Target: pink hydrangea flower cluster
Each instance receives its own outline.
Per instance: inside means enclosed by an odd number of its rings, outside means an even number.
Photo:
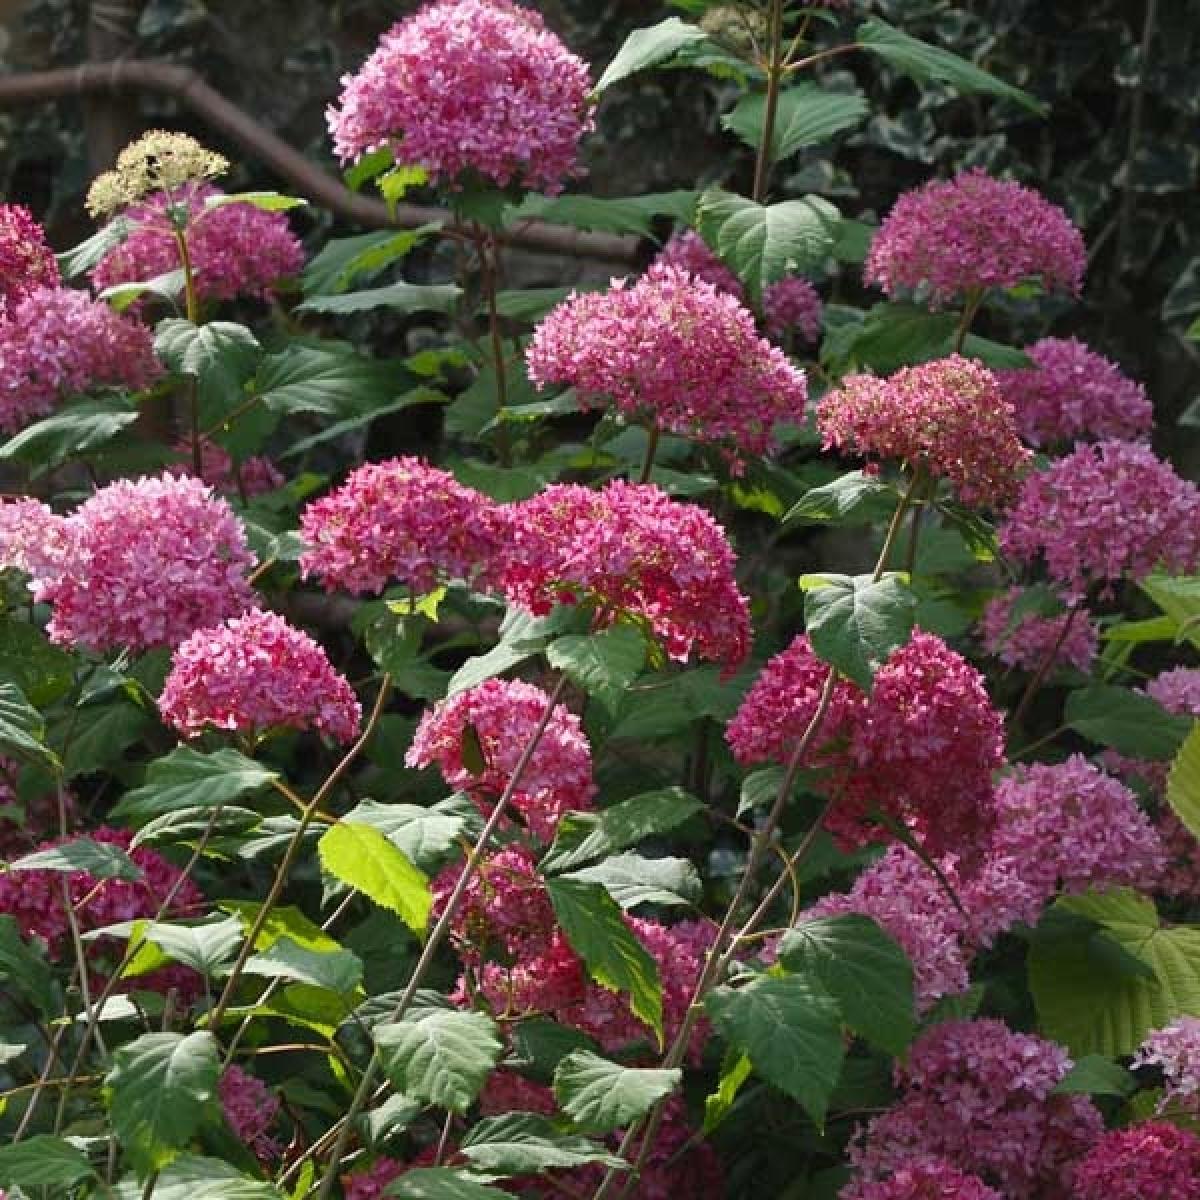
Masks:
[[[1200,1019],[1184,1015],[1167,1026],[1148,1035],[1139,1048],[1132,1061],[1132,1067],[1155,1067],[1161,1070],[1164,1084],[1164,1095],[1159,1105],[1160,1112],[1169,1107],[1177,1107],[1200,1117]]]
[[[437,764],[449,786],[467,792],[484,811],[490,811],[491,801],[505,791],[516,767],[545,714],[550,697],[534,685],[517,680],[490,679],[473,688],[453,694],[424,715],[404,759],[411,768]],[[511,798],[511,809],[521,814],[532,833],[543,842],[551,840],[564,812],[589,808],[596,790],[592,776],[591,751],[578,717],[562,705],[557,705]],[[468,737],[482,756],[482,763],[474,763],[463,744]]]
[[[44,229],[25,206],[0,203],[0,321],[10,309],[33,290],[43,287],[57,288],[62,281],[55,256],[47,241]]]
[[[890,298],[924,289],[933,308],[949,308],[975,292],[996,288],[1008,288],[1035,278],[1048,290],[1079,294],[1087,264],[1083,237],[1063,210],[1037,193],[1014,182],[995,180],[978,168],[961,173],[951,180],[934,180],[901,195],[872,241],[865,266],[865,282],[879,286]]]
[[[900,1163],[883,1179],[871,1181],[855,1181],[839,1192],[839,1200],[1004,1200],[1000,1193],[989,1187],[977,1176],[964,1173],[946,1159],[931,1158],[915,1158]]]
[[[339,588],[358,594],[380,592],[391,583],[403,583],[418,594],[430,591],[444,578],[472,579],[497,556],[502,535],[503,522],[500,508],[484,495],[458,483],[453,476],[416,458],[404,457],[362,466],[351,473],[339,488],[309,504],[300,515],[301,532],[307,548],[300,561],[305,577],[319,576],[327,588]]]
[[[574,294],[545,317],[536,329],[527,351],[528,375],[539,388],[556,383],[572,385],[585,402],[600,407],[611,401],[623,415],[672,433],[722,445],[736,467],[742,454],[765,454],[772,448],[774,427],[783,422],[802,423],[807,399],[806,380],[781,351],[759,336],[751,313],[732,295],[672,267],[654,266],[637,281],[614,280],[608,292]]]
[[[808,766],[831,768],[825,786],[836,799],[825,826],[844,846],[858,846],[880,834],[877,813],[907,825],[932,854],[978,845],[991,824],[991,774],[1003,761],[1004,736],[1001,715],[991,706],[980,674],[936,636],[918,631],[907,645],[895,651],[877,672],[869,698],[849,681],[839,679],[826,717],[805,760]],[[829,668],[816,659],[808,639],[802,636],[767,664],[726,729],[727,740],[740,763],[786,762],[816,714],[818,698]]]
[[[996,376],[1006,397],[1013,406],[1022,439],[1034,446],[1069,444],[1079,440],[1138,440],[1148,435],[1153,424],[1153,406],[1143,386],[1125,376],[1115,364],[1076,339],[1045,338],[1026,348],[1025,353],[1034,362],[1032,367],[996,371]]]
[[[504,0],[442,0],[429,4],[388,31],[357,74],[344,76],[339,103],[326,113],[336,152],[344,163],[385,146],[398,164],[422,166],[436,185],[454,186],[468,172],[495,183],[557,193],[566,179],[578,173],[579,143],[592,126],[589,69],[548,29],[538,13]]]
[[[692,655],[735,669],[748,652],[750,629],[748,602],[739,590],[734,575],[735,557],[723,530],[703,508],[671,499],[657,487],[616,480],[599,490],[568,484],[553,485],[513,507],[501,573],[502,588],[510,602],[539,616],[547,613],[558,603],[588,603],[595,606],[597,625],[629,617],[649,628],[670,658],[685,662]]]
[[[55,570],[65,550],[64,520],[43,503],[30,497],[0,501],[0,569],[15,569],[35,577],[47,575]]]
[[[1072,619],[1067,611],[1050,617],[1034,610],[1013,616],[1022,595],[1021,589],[1013,588],[988,600],[981,619],[980,630],[985,650],[1005,665],[1032,672],[1041,669],[1053,653],[1051,667],[1070,666],[1085,672],[1090,669],[1097,652],[1099,632],[1096,623],[1083,612]]]
[[[1200,668],[1179,667],[1160,673],[1157,677],[1146,684],[1144,691],[1167,711],[1172,714],[1200,719]]]
[[[896,1106],[872,1120],[851,1150],[851,1160],[868,1182],[884,1180],[914,1158],[940,1157],[994,1185],[1009,1200],[1030,1200],[1053,1191],[1065,1168],[1101,1136],[1104,1121],[1089,1098],[1053,1092],[1072,1064],[1064,1050],[1034,1035],[1014,1033],[996,1019],[947,1021],[930,1027],[911,1047],[907,1061],[896,1065],[896,1080],[903,1092]]]
[[[248,499],[284,487],[286,479],[272,460],[264,456],[252,456],[236,464],[227,451],[216,442],[202,436],[200,440],[201,461],[200,478],[216,491],[229,495],[236,495]],[[174,474],[193,474],[193,460],[191,444],[186,442],[176,442],[175,449],[184,461],[171,469]]]
[[[332,666],[322,646],[276,613],[253,609],[218,626],[198,629],[175,648],[158,706],[163,719],[185,737],[194,737],[211,728],[258,736],[280,728],[313,729],[345,744],[356,736],[361,722],[361,707],[348,681]]]
[[[283,1148],[270,1132],[281,1111],[281,1103],[277,1095],[260,1080],[234,1064],[225,1068],[219,1081],[219,1094],[225,1119],[239,1140],[251,1150],[260,1163],[267,1165],[279,1160]]]
[[[1025,479],[1019,498],[998,530],[1002,550],[1021,564],[1043,560],[1049,575],[1072,599],[1082,597],[1091,585],[1111,585],[1126,577],[1141,579],[1159,565],[1184,574],[1200,563],[1200,488],[1179,476],[1145,445],[1116,441],[1079,445],[1071,454]]]
[[[706,283],[741,300],[744,296],[744,288],[738,276],[724,264],[698,233],[690,229],[685,229],[672,235],[654,259],[654,264],[674,269]]]
[[[0,860],[13,859],[36,850],[38,844],[52,835],[59,827],[59,799],[56,788],[45,790],[28,799],[22,799],[18,794],[17,787],[20,775],[20,766],[18,762],[5,756],[0,756]],[[69,828],[75,825],[78,814],[78,806],[72,793],[65,791],[62,798]]]
[[[1155,816],[1155,825],[1164,846],[1167,858],[1167,863],[1156,889],[1167,897],[1190,899],[1200,896],[1200,841],[1179,819],[1169,807],[1163,807]]]
[[[817,403],[816,416],[824,448],[877,460],[896,460],[950,482],[965,503],[998,506],[1012,499],[1029,464],[1030,454],[1018,438],[1013,411],[992,373],[976,361],[956,355],[899,371],[885,379],[862,374],[849,376]]]
[[[64,521],[65,549],[52,574],[35,578],[35,598],[54,607],[47,631],[54,642],[104,651],[115,648],[146,649],[175,645],[196,630],[252,607],[252,592],[246,577],[254,561],[246,543],[244,531],[228,504],[199,480],[168,475],[116,481],[98,491]]]
[[[153,352],[151,332],[143,325],[117,313],[81,291],[59,287],[42,287],[30,290],[12,305],[0,323],[0,431],[12,434],[51,412],[64,397],[104,387],[145,388],[162,372]]]
[[[1188,1130],[1163,1122],[1144,1122],[1109,1132],[1096,1142],[1073,1170],[1070,1200],[1200,1200],[1200,1137]]]
[[[145,282],[182,267],[169,209],[186,208],[187,216],[184,230],[198,297],[203,301],[226,301],[241,296],[266,299],[282,279],[297,275],[304,263],[303,247],[291,229],[285,213],[266,211],[244,201],[208,207],[208,202],[223,196],[222,190],[205,183],[189,183],[172,195],[160,192],[125,210],[124,216],[133,226],[127,238],[108,252],[92,270],[90,277],[97,290],[128,282]]]

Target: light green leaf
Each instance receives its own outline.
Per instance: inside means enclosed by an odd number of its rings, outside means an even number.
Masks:
[[[98,294],[98,298],[109,303],[110,307],[119,312],[124,311],[146,294],[152,295],[173,304],[185,290],[186,276],[182,268],[177,268],[143,281],[127,281],[114,284],[104,288]]]
[[[722,1064],[717,1090],[706,1097],[703,1131],[706,1136],[720,1125],[730,1113],[743,1085],[753,1073],[753,1065],[747,1055],[731,1048]]]
[[[721,987],[710,993],[705,1003],[714,1024],[727,1041],[746,1054],[761,1077],[797,1101],[819,1127],[823,1125],[830,1098],[840,1076],[845,1053],[840,1008],[828,994],[798,976],[762,976],[741,987]]]
[[[627,624],[617,624],[597,634],[561,637],[550,643],[546,650],[547,659],[551,666],[565,673],[571,681],[610,710],[614,710],[628,686],[642,670],[646,656],[646,640],[639,630]]]
[[[148,943],[157,948],[170,961],[183,964],[210,978],[220,975],[229,964],[244,938],[241,922],[236,917],[216,918],[193,924],[177,924],[134,921],[130,939],[131,944]],[[130,963],[124,975],[133,977],[145,971],[157,969],[158,962],[146,966],[139,962],[140,952]],[[152,951],[152,956],[156,961],[160,956]]]
[[[372,826],[399,848],[409,861],[422,871],[434,870],[459,843],[467,826],[462,816],[436,807],[428,808],[410,804],[383,804],[367,799],[343,817],[348,824]]]
[[[1088,1054],[1077,1060],[1053,1091],[1060,1094],[1106,1095],[1127,1098],[1138,1090],[1138,1082],[1131,1072],[1107,1056]]]
[[[856,1032],[887,1053],[902,1056],[915,1033],[915,1010],[912,967],[902,948],[872,920],[855,914],[805,920],[784,935],[779,947],[779,959],[789,971],[814,981],[838,1003],[846,1023]]]
[[[631,33],[601,76],[595,90],[600,92],[631,75],[666,62],[672,58],[683,48],[707,40],[707,35],[699,27],[686,23],[675,17],[670,17],[654,26],[636,30]]]
[[[340,315],[384,307],[410,313],[421,312],[447,313],[454,309],[462,290],[454,285],[417,285],[399,281],[394,283],[376,288],[333,295],[311,296],[297,307],[297,311],[315,312]]]
[[[561,1061],[554,1074],[554,1092],[560,1106],[583,1132],[604,1133],[627,1126],[645,1114],[658,1102],[678,1090],[683,1073],[678,1069],[627,1068],[587,1051],[579,1051],[569,1055]]]
[[[243,971],[252,976],[274,979],[283,979],[323,989],[341,996],[349,996],[359,987],[363,976],[363,963],[356,954],[346,949],[315,949],[303,946],[288,937],[279,937],[267,950],[249,957]]]
[[[808,82],[781,91],[779,96],[771,150],[772,161],[779,162],[804,147],[819,144],[840,133],[856,127],[868,116],[869,106],[861,92],[848,93],[831,91]],[[722,118],[722,126],[733,132],[754,149],[760,147],[765,121],[766,98],[764,93],[756,92],[744,96],[732,111]]]
[[[442,1167],[409,1169],[384,1189],[383,1195],[401,1200],[503,1200],[511,1193],[487,1186],[458,1169]]]
[[[695,866],[687,859],[672,857],[649,859],[636,854],[622,854],[607,858],[596,864],[567,874],[561,878],[600,884],[623,909],[629,910],[644,904],[671,906],[692,906],[698,904],[703,892],[703,885]]]
[[[517,1112],[480,1120],[472,1127],[460,1145],[461,1152],[477,1169],[507,1175],[527,1175],[555,1169],[567,1169],[595,1162],[618,1169],[627,1169],[628,1164],[608,1153],[605,1147],[579,1136],[561,1134],[550,1120],[541,1115]]]
[[[1167,799],[1172,809],[1194,837],[1200,838],[1200,723],[1196,723],[1180,749],[1171,766],[1167,786]]]
[[[208,210],[233,204],[246,204],[264,211],[273,212],[286,211],[294,208],[307,206],[308,202],[302,198],[289,196],[273,191],[249,191],[238,193],[225,193],[209,196],[205,202],[205,209]]]
[[[1155,760],[1170,760],[1193,728],[1191,719],[1168,714],[1153,698],[1132,689],[1109,685],[1097,685],[1072,692],[1067,699],[1064,712],[1064,723],[1089,740],[1115,749],[1121,754]]]
[[[1200,576],[1170,576],[1156,572],[1141,582],[1140,587],[1161,609],[1177,623],[1181,636],[1186,638],[1194,646],[1200,649]]]
[[[401,1022],[375,1026],[374,1035],[388,1078],[403,1094],[462,1114],[472,1104],[503,1051],[495,1023],[483,1013],[428,1009],[414,1012]]]
[[[7,864],[7,869],[13,871],[42,870],[63,873],[86,872],[98,879],[118,879],[136,881],[142,877],[142,872],[124,850],[114,845],[98,842],[86,837],[78,837],[57,846],[25,855]]]
[[[36,1135],[17,1143],[0,1147],[0,1185],[25,1189],[46,1188],[59,1189],[56,1194],[64,1195],[76,1185],[96,1174],[83,1152],[62,1138],[46,1135]]]
[[[355,824],[341,821],[328,829],[317,844],[322,867],[342,882],[364,893],[379,905],[397,914],[414,933],[423,938],[427,926],[432,900],[428,879],[412,863],[404,853],[376,828],[366,824]]]
[[[112,815],[133,821],[145,820],[176,810],[197,808],[208,809],[229,803],[262,789],[279,778],[278,773],[228,748],[209,753],[182,746],[148,765],[144,785],[125,794],[113,811]]]
[[[68,406],[41,420],[27,426],[0,447],[0,459],[22,462],[32,465],[36,475],[106,444],[138,419],[137,407],[120,395],[101,399],[88,400]]]
[[[625,923],[620,909],[602,885],[563,878],[547,879],[547,890],[557,918],[571,946],[583,960],[591,978],[610,990],[628,995],[633,1012],[655,1031],[661,1044],[663,1035],[662,988],[656,963]]]

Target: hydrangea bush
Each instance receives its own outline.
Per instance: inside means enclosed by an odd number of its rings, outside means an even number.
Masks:
[[[421,228],[325,237],[294,197],[223,190],[230,163],[187,134],[156,130],[130,145],[88,193],[96,234],[57,258],[27,208],[0,206],[0,596],[0,1194],[10,1198],[197,1197],[206,1200],[811,1197],[815,1200],[1200,1200],[1200,491],[1157,452],[1147,389],[1064,328],[1085,282],[1086,246],[1054,198],[975,170],[918,186],[880,215],[783,190],[784,169],[868,120],[867,103],[830,58],[906,72],[933,102],[969,97],[979,120],[1037,122],[1037,99],[847,3],[688,0],[602,65],[586,65],[532,8],[505,0],[437,0],[398,22],[329,106],[332,149],[353,186],[438,201],[444,217]],[[586,193],[580,155],[605,95],[633,73],[668,68],[713,72],[732,140],[721,187],[612,199]],[[505,288],[507,231],[531,217],[589,230],[637,232],[643,269],[575,288]],[[432,411],[422,439],[369,461],[384,416]]]

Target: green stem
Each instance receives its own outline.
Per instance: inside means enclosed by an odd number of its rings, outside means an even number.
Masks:
[[[981,305],[984,295],[983,289],[971,289],[967,296],[963,312],[955,333],[953,348],[954,354],[961,354],[962,350],[971,327]]]
[[[782,79],[785,72],[783,38],[783,0],[770,0],[768,60],[765,66],[767,85],[762,137],[757,156],[753,188],[753,199],[761,205],[766,199],[773,156],[773,144]]]
[[[185,230],[176,226],[174,233],[184,277],[186,314],[188,321],[195,325],[200,324],[200,308],[195,283],[194,271]],[[188,400],[190,431],[190,438],[194,475],[199,479],[202,475],[202,457],[199,419],[198,381],[190,376],[188,386]]]
[[[1042,659],[1027,686],[1011,718],[1013,726],[1019,725],[1054,663],[1069,634],[1075,619],[1083,605],[1077,603],[1070,608],[1059,634],[1053,645]]]
[[[476,236],[480,261],[481,284],[487,309],[490,340],[496,378],[497,401],[501,410],[507,408],[507,389],[506,366],[498,305],[498,246],[494,232],[487,231],[480,227]],[[496,444],[498,456],[502,465],[509,466],[511,459],[511,450],[506,426],[502,421],[496,429]]]
[[[647,441],[644,459],[639,478],[639,483],[645,484],[650,481],[651,475],[660,438],[660,427],[655,423],[650,425],[647,432]]]

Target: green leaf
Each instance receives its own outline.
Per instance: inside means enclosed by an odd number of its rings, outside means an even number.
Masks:
[[[549,1119],[538,1114],[515,1112],[481,1120],[472,1127],[460,1144],[461,1153],[478,1169],[505,1175],[528,1175],[555,1169],[568,1169],[594,1162],[619,1169],[627,1169],[628,1164],[608,1153],[605,1147],[579,1136],[560,1134]]]
[[[85,837],[79,837],[60,845],[23,856],[8,864],[7,869],[13,871],[43,870],[62,873],[86,872],[98,879],[118,879],[136,881],[142,877],[142,872],[122,848],[106,843],[101,843]]]
[[[131,945],[140,942],[149,943],[156,947],[171,961],[185,965],[210,978],[220,975],[229,964],[244,938],[242,923],[235,917],[223,918],[217,917],[193,924],[135,921],[130,937]],[[153,969],[157,966],[141,966],[136,955],[125,973],[129,977]]]
[[[1178,624],[1181,637],[1186,637],[1195,647],[1200,648],[1200,576],[1170,576],[1157,572],[1141,582],[1140,587],[1160,608]]]
[[[375,1026],[374,1036],[382,1058],[384,1069],[392,1083],[406,1095],[462,1114],[472,1104],[503,1051],[495,1022],[483,1013],[428,1009],[412,1013],[402,1022]]]
[[[207,197],[204,208],[208,210],[233,204],[246,204],[264,211],[271,212],[287,211],[294,208],[307,206],[309,202],[302,198],[289,196],[273,191],[251,191],[238,193],[224,193]]]
[[[615,709],[626,689],[642,670],[646,656],[646,644],[642,632],[629,624],[617,624],[597,634],[561,637],[550,643],[546,650],[547,659],[552,667],[565,673],[570,680],[589,695],[593,696],[611,712]]]
[[[745,1053],[761,1077],[796,1100],[819,1127],[823,1125],[829,1101],[840,1076],[845,1054],[839,1005],[826,993],[799,976],[760,976],[742,987],[719,987],[706,998],[705,1005],[718,1030],[730,1044]]]
[[[61,1195],[86,1179],[90,1179],[95,1173],[83,1152],[62,1138],[46,1135],[35,1135],[15,1144],[0,1147],[0,1185],[28,1189],[47,1187],[61,1189],[57,1194]]]
[[[401,259],[440,228],[440,223],[431,223],[411,230],[384,230],[350,237],[330,239],[306,265],[302,277],[302,287],[306,296],[342,292],[357,275],[373,273]]]
[[[244,375],[261,353],[261,348],[254,334],[243,325],[224,321],[214,321],[199,326],[183,318],[169,318],[159,323],[155,331],[155,351],[167,366],[177,374],[194,377],[201,381],[212,394],[226,400],[241,394]]]
[[[88,400],[72,405],[26,427],[0,447],[0,459],[23,462],[32,466],[36,476],[76,456],[82,455],[107,443],[138,419],[138,409],[122,396],[113,396],[102,399]]]
[[[1064,1094],[1105,1095],[1126,1098],[1138,1090],[1138,1083],[1132,1073],[1108,1057],[1092,1054],[1082,1057],[1074,1063],[1068,1072],[1055,1088],[1055,1093]]]
[[[51,704],[69,691],[74,681],[74,658],[63,649],[50,643],[42,631],[33,624],[11,617],[0,617],[0,678],[16,685],[35,708]]]
[[[407,856],[382,833],[368,824],[355,824],[341,821],[328,829],[317,844],[322,867],[340,881],[362,892],[379,905],[397,914],[415,934],[424,937],[432,904],[432,896],[426,876],[414,866]]]
[[[869,19],[856,30],[856,44],[918,82],[936,81],[947,84],[964,93],[983,93],[1014,101],[1036,113],[1043,113],[1046,106],[1027,93],[1000,80],[966,60],[943,49],[929,45],[898,30],[877,19]]]
[[[133,821],[143,821],[175,810],[196,808],[207,809],[230,803],[246,795],[259,791],[279,778],[278,773],[228,748],[205,754],[188,746],[181,746],[148,765],[144,785],[127,793],[114,808],[112,815]]]
[[[848,329],[844,338],[828,339],[823,349],[823,360],[845,367],[869,367],[881,374],[888,374],[903,366],[918,364],[942,357],[949,353],[955,335],[956,317],[949,313],[932,313],[916,306],[902,303],[880,303],[869,309],[859,324]]]
[[[283,979],[324,989],[340,996],[350,996],[361,985],[363,974],[363,963],[352,951],[342,948],[331,949],[306,947],[285,936],[274,941],[269,948],[248,958],[244,968],[246,974],[263,978]]]
[[[561,1060],[554,1076],[554,1093],[560,1106],[582,1131],[593,1133],[606,1133],[629,1125],[647,1112],[659,1101],[677,1090],[683,1077],[680,1069],[627,1068],[588,1051],[578,1051]]]
[[[854,913],[840,916],[805,920],[784,935],[779,948],[779,959],[786,968],[797,975],[810,977],[836,1001],[849,1027],[886,1053],[899,1057],[907,1048],[916,1030],[912,967],[902,948],[872,920]]]
[[[730,1050],[725,1056],[721,1069],[717,1090],[706,1097],[703,1133],[707,1136],[722,1123],[732,1110],[741,1088],[753,1073],[753,1066],[748,1056],[735,1050]]]
[[[600,92],[631,75],[669,61],[684,47],[708,40],[703,30],[676,17],[670,17],[654,26],[633,31],[626,39],[620,50],[602,74],[596,86],[596,91]]]
[[[197,1032],[186,1036],[175,1033],[148,1033],[113,1051],[113,1065],[103,1081],[114,1130],[126,1152],[130,1155],[142,1177],[167,1165],[191,1140],[205,1119],[216,1115],[220,1061],[216,1041],[210,1032]]]
[[[806,592],[804,604],[806,628],[815,653],[866,691],[871,691],[874,674],[892,652],[908,642],[915,621],[916,597],[905,581],[896,573],[888,573],[876,581],[871,575],[826,575],[804,578],[813,581]]]
[[[127,749],[144,735],[151,723],[151,718],[144,708],[123,698],[114,703],[81,707],[77,720],[73,713],[55,727],[55,743],[65,743],[63,754],[64,777],[68,780],[114,766]]]
[[[645,838],[670,832],[705,808],[703,803],[682,788],[672,787],[640,794],[596,813],[568,813],[559,824],[553,844],[541,861],[541,870],[553,872],[563,871],[634,846]]]
[[[649,859],[636,854],[623,854],[605,859],[598,864],[569,873],[561,878],[600,884],[623,909],[629,910],[644,904],[671,906],[692,906],[699,903],[703,892],[703,885],[694,865],[687,859],[671,857]]]
[[[105,301],[118,312],[124,311],[146,294],[153,295],[174,305],[186,288],[186,275],[182,268],[177,268],[145,280],[120,282],[104,288],[98,294],[98,298]]]
[[[655,218],[669,216],[682,223],[691,223],[698,193],[694,191],[678,190],[631,197],[600,197],[583,194],[573,194],[554,197],[528,196],[513,214],[513,220],[518,221],[532,217],[552,223],[569,225],[580,229],[650,237],[655,233]],[[573,291],[588,291],[588,285],[582,284],[568,290]]]
[[[466,830],[466,824],[462,816],[436,806],[428,808],[410,804],[383,804],[367,799],[342,818],[349,824],[370,826],[378,830],[404,854],[421,871],[434,870],[460,842]]]
[[[1132,1054],[1150,1030],[1160,1028],[1183,1015],[1200,1016],[1200,927],[1162,924],[1153,901],[1129,889],[1061,898],[1040,925],[1028,957],[1029,979],[1042,1033],[1066,1045],[1075,1057],[1097,1053],[1115,1057]]]
[[[243,1175],[232,1165],[222,1160],[184,1155],[176,1159],[157,1177],[153,1190],[153,1200],[283,1200],[282,1194],[269,1183]],[[125,1180],[118,1185],[115,1194],[117,1200],[143,1200],[144,1186]]]
[[[53,974],[43,954],[36,951],[22,939],[14,917],[0,914],[0,976],[11,988],[31,1000],[44,1015],[57,1016],[61,1010]]]
[[[462,290],[454,285],[417,285],[399,281],[394,283],[376,288],[333,295],[311,296],[297,307],[297,311],[324,313],[340,315],[384,307],[407,313],[425,312],[448,313],[455,307]]]
[[[711,188],[700,197],[697,215],[699,233],[711,248],[739,277],[755,298],[761,297],[764,287],[788,274],[810,270],[818,266],[830,252],[840,218],[838,210],[826,200],[814,195],[765,206],[718,188]]]
[[[1167,783],[1167,800],[1176,815],[1196,838],[1200,838],[1200,721],[1193,726],[1172,764]]]
[[[0,746],[20,757],[55,770],[60,766],[57,757],[45,744],[45,726],[42,716],[27,700],[23,692],[12,683],[0,683]]]
[[[361,412],[389,399],[399,390],[400,382],[394,364],[372,360],[356,353],[293,343],[279,353],[267,356],[260,364],[252,385],[266,409],[279,413],[311,413],[328,416],[342,416],[348,411]]]
[[[784,527],[796,523],[867,524],[889,514],[896,506],[898,495],[893,487],[875,476],[865,474],[861,471],[852,471],[826,484],[809,490],[782,518]]]
[[[610,990],[629,995],[633,1012],[655,1031],[661,1044],[663,1035],[662,988],[656,963],[625,923],[621,910],[602,885],[555,877],[545,883],[557,918],[571,946],[582,959],[591,978]]]
[[[804,147],[819,144],[840,133],[858,126],[868,116],[869,106],[861,92],[848,93],[831,91],[812,83],[806,82],[782,91],[779,96],[771,149],[771,160],[779,162]],[[722,126],[733,132],[754,149],[760,147],[765,121],[766,96],[760,92],[745,95],[731,112],[722,118]]]
[[[1140,692],[1112,685],[1098,685],[1071,692],[1065,705],[1064,722],[1073,730],[1092,741],[1112,748],[1125,755],[1156,760],[1171,759],[1192,729],[1192,719],[1169,714],[1152,698]]]
[[[490,1187],[472,1178],[460,1170],[446,1167],[409,1169],[383,1190],[383,1195],[401,1200],[503,1200],[511,1193]]]
[[[123,243],[132,231],[133,225],[125,216],[118,216],[98,231],[71,249],[56,256],[63,279],[69,280],[88,272],[107,256],[110,251]]]

